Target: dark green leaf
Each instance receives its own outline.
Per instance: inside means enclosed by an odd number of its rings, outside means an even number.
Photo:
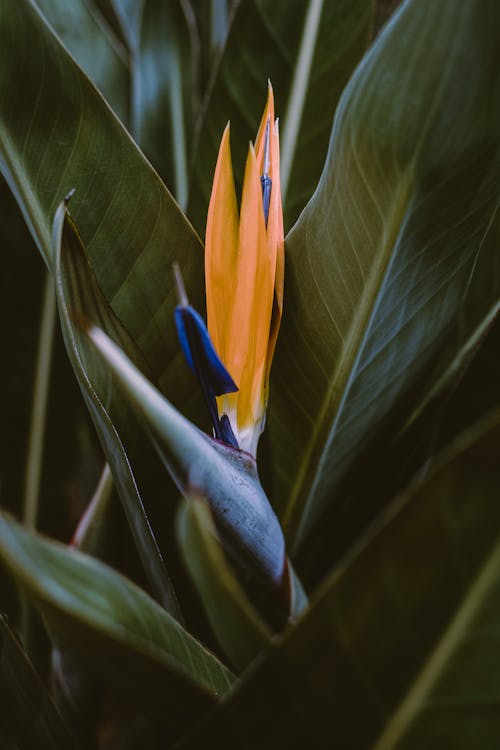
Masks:
[[[242,670],[264,649],[271,637],[271,632],[252,605],[230,568],[222,550],[208,504],[202,498],[193,496],[180,506],[178,521],[178,536],[185,562],[201,597],[211,625],[224,652],[237,669]]]
[[[159,0],[144,0],[139,44],[133,62],[132,133],[144,152],[158,171],[182,208],[186,207],[188,188],[188,149],[190,144],[193,119],[193,99],[195,88],[195,66],[189,28],[181,3]]]
[[[389,507],[383,517],[329,577],[299,621],[281,640],[276,638],[266,658],[259,661],[231,697],[182,747],[194,749],[201,738],[206,746],[250,748],[296,748],[329,746],[384,749],[397,748],[496,748],[500,740],[497,706],[500,673],[498,617],[500,598],[500,506],[498,502],[500,415],[499,410],[462,437],[432,468],[426,476]]]
[[[155,595],[174,616],[180,617],[178,605],[159,547],[146,512],[133,470],[143,451],[137,443],[143,430],[128,407],[122,391],[112,384],[109,373],[96,358],[86,339],[75,325],[75,315],[91,316],[113,334],[136,360],[142,363],[141,355],[105,301],[90,268],[79,236],[66,211],[66,204],[60,204],[54,221],[52,266],[59,312],[66,348],[113,473],[141,559]]]
[[[24,750],[59,750],[63,748],[75,748],[76,744],[51,701],[47,689],[33,667],[17,639],[10,629],[6,619],[0,615],[0,744],[3,748],[2,740],[14,744]]]
[[[28,0],[0,0],[0,46],[4,54],[4,62],[0,69],[0,165],[17,197],[38,244],[48,261],[50,254],[52,221],[57,207],[68,192],[75,187],[72,211],[91,265],[104,296],[146,359],[156,380],[185,413],[198,413],[201,400],[189,379],[179,350],[172,318],[175,300],[171,269],[174,259],[179,262],[191,300],[199,308],[203,308],[203,254],[199,241],[165,187],[121,125],[59,43]],[[16,74],[22,66],[23,76]]]
[[[248,142],[255,137],[265,103],[268,78],[272,82],[276,100],[276,112],[280,117],[282,140],[286,141],[281,163],[290,178],[288,196],[285,202],[285,224],[289,227],[314,190],[323,166],[335,108],[342,89],[365,49],[368,40],[373,0],[329,0],[325,2],[294,0],[280,0],[270,3],[265,0],[241,0],[231,23],[228,38],[207,101],[196,151],[190,190],[188,213],[199,233],[203,233],[219,144],[226,122],[231,120],[231,145],[237,186],[241,187]],[[312,16],[313,32],[301,40],[301,31],[308,16]],[[310,70],[307,57],[311,59]]]
[[[127,125],[129,120],[130,98],[130,75],[126,52],[117,42],[107,24],[97,18],[91,11],[91,5],[84,0],[74,0],[70,3],[60,0],[36,0],[36,4],[59,37],[84,71],[104,96],[119,118]]]
[[[5,516],[0,514],[0,557],[33,600],[42,614],[54,644],[69,650],[79,657],[81,662],[107,678],[116,688],[134,696],[135,700],[154,715],[169,712],[165,722],[174,730],[208,708],[230,688],[233,678],[225,667],[143,591],[122,576],[94,558],[28,532]]]
[[[337,111],[328,158],[319,188],[287,239],[286,310],[272,377],[269,422],[270,449],[275,463],[273,493],[289,539],[303,539],[335,498],[333,492],[375,429],[446,346],[448,363],[500,296],[500,276],[495,227],[500,176],[499,80],[496,74],[499,61],[495,21],[500,22],[499,4],[469,0],[457,7],[453,0],[406,2],[378,38],[348,86]],[[416,407],[410,402],[405,405],[407,413]]]

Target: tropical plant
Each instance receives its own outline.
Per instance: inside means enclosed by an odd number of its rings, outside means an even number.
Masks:
[[[3,583],[0,611],[0,748],[73,748],[197,747],[488,748],[498,747],[500,527],[499,482],[500,136],[500,6],[496,0],[407,0],[400,4],[358,0],[217,1],[181,0],[0,0],[0,170],[2,174],[3,303],[8,311],[3,367],[9,414],[23,414],[27,388],[6,376],[16,370],[15,352],[27,358],[40,325],[23,500],[6,496],[20,484],[17,457],[26,417],[4,419],[4,465],[0,541]],[[79,435],[77,488],[87,508],[54,497],[41,469],[51,449],[62,477],[66,445]],[[47,276],[40,316],[28,280],[39,280],[33,243],[46,264]],[[75,376],[101,446],[92,438],[68,384]],[[74,377],[58,354],[57,318]],[[71,514],[80,516],[69,544]]]

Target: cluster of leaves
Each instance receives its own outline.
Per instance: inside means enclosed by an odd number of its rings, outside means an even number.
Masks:
[[[500,423],[495,323],[500,307],[500,97],[497,0],[406,0],[373,41],[373,0],[241,0],[237,3],[151,0],[0,0],[0,168],[53,279],[66,350],[109,465],[71,547],[56,544],[0,514],[0,559],[42,615],[50,637],[57,709],[5,619],[0,628],[0,691],[7,709],[0,714],[0,741],[22,747],[100,747],[285,747],[320,746],[327,735],[340,746],[388,748],[498,746],[500,726],[496,716],[500,517],[498,505]],[[235,465],[179,413],[206,428],[204,407],[182,359],[172,320],[175,298],[171,264],[179,262],[193,305],[204,308],[202,236],[218,142],[229,118],[237,183],[241,183],[246,145],[258,125],[269,77],[274,85],[281,129],[286,245],[285,313],[271,379],[268,425],[258,455],[262,483],[281,523],[290,556],[311,597],[309,604],[293,570],[295,612],[279,635],[267,601],[237,572],[218,541],[214,506],[198,495],[182,499],[166,468],[183,489],[193,461],[212,467],[211,484],[248,550],[261,560],[265,546],[251,509],[267,503],[257,477]],[[117,563],[110,551],[122,508],[128,524],[127,558],[138,552],[138,565]],[[87,333],[78,322],[83,317],[98,326]]]

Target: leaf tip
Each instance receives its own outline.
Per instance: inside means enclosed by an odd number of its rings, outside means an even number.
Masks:
[[[67,206],[69,202],[75,193],[76,192],[76,188],[72,188],[66,195],[64,199],[64,205]]]

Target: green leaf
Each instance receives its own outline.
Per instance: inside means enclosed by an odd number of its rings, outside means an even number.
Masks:
[[[180,618],[179,606],[154,533],[152,529],[136,479],[137,467],[146,460],[141,443],[141,427],[127,405],[123,392],[110,381],[109,373],[96,358],[86,338],[75,325],[74,318],[78,315],[90,316],[106,328],[138,362],[144,363],[140,354],[128,335],[107,304],[91,272],[81,240],[63,202],[57,210],[53,228],[52,267],[61,324],[67,351],[88,408],[92,417],[109,463],[145,570],[156,597],[175,617]]]
[[[86,333],[105,363],[120,383],[136,411],[149,426],[153,440],[167,468],[183,493],[189,495],[195,490],[200,491],[208,501],[223,543],[240,565],[272,592],[282,610],[288,615],[290,595],[286,555],[281,527],[261,486],[255,461],[251,455],[205,435],[172,406],[140,371],[119,347],[98,327],[84,323]]]
[[[5,59],[0,71],[0,166],[16,196],[39,247],[49,262],[52,222],[57,207],[70,189],[77,189],[72,202],[72,212],[98,284],[110,306],[145,357],[156,381],[187,414],[199,416],[201,400],[186,373],[172,320],[175,298],[171,269],[174,259],[179,262],[192,303],[201,309],[204,298],[202,245],[163,184],[122,126],[46,25],[32,4],[26,0],[1,0],[0,43]],[[23,76],[17,74],[22,66]]]
[[[7,57],[0,71],[0,165],[16,195],[33,234],[48,264],[52,265],[51,229],[54,214],[61,199],[71,188],[77,188],[71,208],[80,230],[80,239],[66,238],[75,252],[62,261],[58,283],[63,327],[70,355],[105,448],[145,565],[163,602],[169,604],[168,586],[152,537],[144,505],[158,504],[160,486],[162,504],[173,513],[178,494],[163,472],[161,479],[150,472],[151,458],[138,448],[142,432],[105,371],[73,326],[68,312],[80,310],[96,319],[124,345],[124,331],[129,353],[147,363],[153,378],[189,416],[201,414],[201,399],[189,376],[179,348],[172,316],[175,303],[171,269],[173,260],[179,260],[193,302],[199,306],[203,299],[203,263],[201,246],[170,194],[105,103],[49,30],[31,3],[2,0],[0,19],[0,44]],[[16,71],[22,63],[24,74],[19,81]],[[148,482],[148,498],[142,496]]]
[[[499,298],[500,280],[495,224],[498,207],[498,184],[500,173],[498,113],[498,47],[492,17],[500,22],[500,5],[467,1],[458,6],[452,1],[409,1],[397,12],[361,64],[347,88],[337,111],[327,162],[318,189],[287,239],[286,309],[271,384],[269,423],[270,450],[275,462],[273,493],[288,539],[301,542],[333,501],[340,481],[375,430],[446,347],[450,362],[471,331]],[[402,425],[416,405],[407,401],[400,417]]]
[[[323,746],[326,737],[332,746],[360,748],[452,748],[467,750],[471,747],[495,748],[500,740],[497,704],[500,671],[498,621],[500,601],[500,506],[498,502],[500,418],[498,410],[459,439],[422,479],[396,500],[319,589],[309,609],[285,637],[275,639],[265,659],[259,661],[227,701],[182,746],[183,750],[198,747],[201,737],[205,746],[252,748]]]
[[[95,85],[101,92],[122,122],[127,124],[129,120],[130,98],[130,73],[125,49],[119,45],[111,30],[103,20],[97,18],[91,11],[91,5],[84,0],[73,0],[70,4],[60,0],[36,0],[36,4],[77,62]]]
[[[180,506],[177,526],[179,539],[185,562],[202,600],[210,623],[220,645],[232,664],[239,670],[243,670],[265,647],[271,638],[271,631],[260,617],[235,577],[229,566],[217,537],[217,533],[208,504],[201,497],[193,496]]]
[[[281,118],[284,165],[290,179],[285,209],[285,225],[290,226],[316,187],[324,161],[335,108],[341,92],[367,44],[372,12],[372,0],[310,0],[306,3],[301,0],[281,0],[271,3],[261,0],[243,0],[238,5],[230,26],[228,37],[206,103],[194,161],[188,208],[188,215],[199,233],[203,233],[219,144],[227,120],[231,120],[231,146],[237,187],[241,187],[249,138],[254,140],[265,103],[268,78],[272,82],[276,100],[276,112]],[[307,17],[311,17],[310,31],[301,40],[301,30]]]
[[[41,613],[54,643],[73,652],[83,663],[108,679],[116,688],[129,694],[152,714],[158,716],[168,708],[167,726],[176,729],[207,709],[231,687],[233,677],[225,667],[143,591],[119,574],[94,558],[28,532],[4,515],[0,515],[0,557],[34,601]]]
[[[191,140],[193,93],[195,89],[195,63],[188,24],[181,4],[159,0],[144,0],[139,44],[133,59],[132,131],[136,140],[164,180],[182,208],[186,207],[188,188],[188,174],[187,151]]]
[[[0,703],[2,707],[0,714],[0,745],[4,746],[2,741],[8,742],[7,748],[13,743],[24,750],[59,750],[63,747],[69,749],[77,746],[51,700],[46,688],[30,662],[21,645],[9,627],[6,618],[0,615]]]

